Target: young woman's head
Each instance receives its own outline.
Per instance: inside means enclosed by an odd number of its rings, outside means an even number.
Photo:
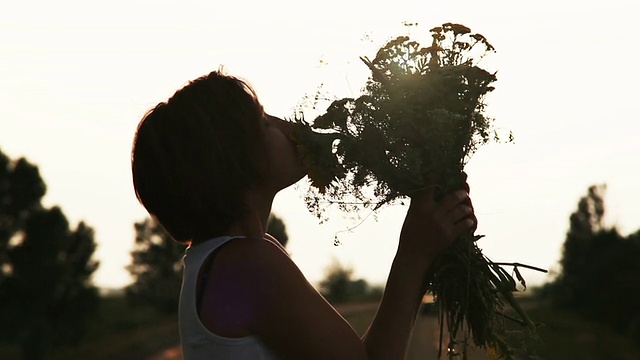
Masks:
[[[150,214],[156,218],[177,241],[186,242],[193,239],[201,239],[222,234],[232,222],[240,217],[244,211],[243,195],[247,188],[264,180],[269,174],[269,158],[264,133],[265,115],[255,93],[248,84],[236,78],[216,71],[193,81],[175,93],[168,101],[159,104],[145,115],[139,125],[135,136],[132,153],[133,182],[137,197]]]

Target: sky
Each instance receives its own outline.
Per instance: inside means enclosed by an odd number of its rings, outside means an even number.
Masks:
[[[479,226],[477,233],[486,235],[479,245],[491,260],[531,264],[557,273],[569,216],[590,185],[606,183],[607,223],[625,235],[640,229],[640,217],[636,209],[640,199],[640,124],[637,106],[640,75],[636,67],[640,36],[635,26],[640,7],[635,1],[549,1],[522,2],[461,0],[452,2],[335,0],[319,2],[275,0],[222,2],[149,0],[113,0],[108,2],[27,0],[3,5],[0,15],[0,149],[11,158],[25,157],[38,166],[48,188],[44,204],[60,206],[74,226],[81,220],[94,227],[97,244],[96,258],[102,263],[93,280],[104,288],[120,288],[131,281],[124,267],[129,264],[134,236],[133,224],[148,216],[135,198],[131,184],[130,153],[135,126],[147,110],[169,97],[188,81],[223,66],[227,72],[245,79],[253,85],[267,112],[285,118],[321,85],[331,97],[357,96],[369,74],[357,57],[372,56],[388,40],[399,35],[424,36],[430,28],[446,22],[461,23],[484,35],[498,50],[485,63],[497,71],[496,89],[487,100],[487,112],[501,129],[513,131],[516,143],[487,145],[477,152],[466,167]],[[405,208],[398,206],[384,209],[348,232],[357,222],[333,210],[329,221],[321,225],[305,208],[303,186],[293,186],[277,196],[272,210],[286,222],[292,258],[312,282],[320,281],[332,260],[354,268],[354,275],[378,284],[384,282],[394,254]],[[529,284],[542,284],[553,276],[523,270]],[[419,23],[407,29],[402,22]],[[333,246],[336,233],[342,245]]]

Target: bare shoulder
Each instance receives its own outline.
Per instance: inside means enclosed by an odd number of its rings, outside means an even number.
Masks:
[[[203,286],[200,313],[201,322],[211,331],[218,335],[228,337],[239,337],[251,335],[253,327],[264,300],[268,294],[264,292],[268,286],[268,281],[276,274],[271,274],[274,269],[293,265],[287,255],[271,243],[259,238],[239,238],[230,241],[216,250],[213,260],[208,268],[203,268],[201,277]]]
[[[201,316],[207,327],[219,335],[236,337],[250,335],[258,336],[279,355],[284,358],[324,359],[347,358],[353,359],[364,358],[364,347],[359,337],[350,326],[316,290],[307,280],[299,269],[283,249],[266,239],[235,239],[221,248],[210,269],[210,279],[203,297],[203,310]]]
[[[210,268],[210,275],[213,277],[228,277],[242,284],[258,286],[264,281],[270,279],[274,279],[279,276],[294,275],[294,273],[299,271],[284,249],[273,242],[269,240],[257,238],[239,238],[231,241],[220,248],[213,264]],[[282,270],[288,270],[283,275]]]
[[[285,249],[280,246],[275,240],[255,238],[243,238],[231,241],[220,249],[209,271],[210,278],[213,280],[212,285],[224,282],[227,286],[224,290],[235,289],[242,290],[243,296],[251,296],[260,300],[251,306],[261,307],[273,300],[280,299],[289,292],[307,291],[319,296],[313,287],[307,280],[297,266],[291,259]],[[230,292],[224,291],[225,295]]]
[[[269,241],[276,245],[279,248],[288,253],[286,249],[280,242],[280,241],[270,234],[269,233],[265,233],[265,240]]]

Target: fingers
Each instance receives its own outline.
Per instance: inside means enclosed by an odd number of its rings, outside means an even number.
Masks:
[[[468,193],[464,190],[460,190],[452,193],[444,197],[440,202],[440,207],[442,211],[446,213],[450,211],[455,207],[464,202],[468,199]]]
[[[457,206],[447,213],[445,214],[446,220],[450,223],[455,224],[473,215],[473,211],[472,208],[464,204],[462,204]]]
[[[475,231],[477,228],[477,219],[474,212],[474,207],[471,199],[468,195],[465,201],[465,205],[466,205],[471,208],[471,216],[470,216],[473,223],[472,226],[472,231]],[[470,188],[469,185],[465,180],[464,187],[467,193],[467,196],[470,192]],[[466,173],[463,173],[465,178],[466,181]]]
[[[435,201],[434,196],[439,187],[435,186],[430,186],[412,195],[410,205],[401,232],[400,251],[415,254],[421,254],[428,258],[432,258],[452,244],[460,235],[473,234],[476,220],[467,190],[460,190],[446,195],[439,201]]]
[[[477,220],[468,194],[465,190],[460,190],[444,197],[435,212],[434,215],[442,225],[448,235],[455,238],[460,235],[474,231],[477,226]]]
[[[435,200],[435,194],[437,190],[438,186],[434,185],[431,185],[415,193],[411,197],[410,209],[414,209],[420,211],[430,211],[429,209],[433,210],[437,206],[437,202]]]
[[[454,237],[465,234],[469,234],[473,232],[475,229],[476,224],[475,224],[474,220],[470,217],[466,217],[452,226],[452,232]]]
[[[433,213],[434,218],[438,220],[444,227],[460,227],[466,230],[474,230],[477,225],[477,220],[474,213],[474,208],[467,190],[469,187],[465,181],[465,190],[456,191],[445,196],[438,202],[434,201],[434,196],[439,186],[433,185],[426,188],[412,196],[411,208],[419,213]]]

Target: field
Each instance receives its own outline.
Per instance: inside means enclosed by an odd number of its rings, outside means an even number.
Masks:
[[[81,359],[104,360],[180,360],[178,331],[175,316],[161,316],[149,309],[130,309],[120,297],[110,297],[105,299],[100,313],[95,319],[86,341],[83,345],[58,351],[50,358],[54,360],[72,360]],[[541,322],[537,340],[527,338],[523,343],[528,348],[528,355],[518,358],[523,360],[530,359],[561,360],[573,359],[590,360],[640,360],[640,344],[634,344],[629,340],[600,325],[586,321],[573,314],[554,310],[545,304],[532,299],[522,299],[534,321]],[[412,360],[436,359],[438,350],[438,325],[436,316],[423,314],[417,320],[407,359]],[[339,306],[338,309],[360,335],[364,332],[375,312],[376,305],[365,303]],[[7,360],[20,359],[17,349],[7,345],[0,347],[0,359]],[[483,350],[471,350],[469,360],[489,359]]]

